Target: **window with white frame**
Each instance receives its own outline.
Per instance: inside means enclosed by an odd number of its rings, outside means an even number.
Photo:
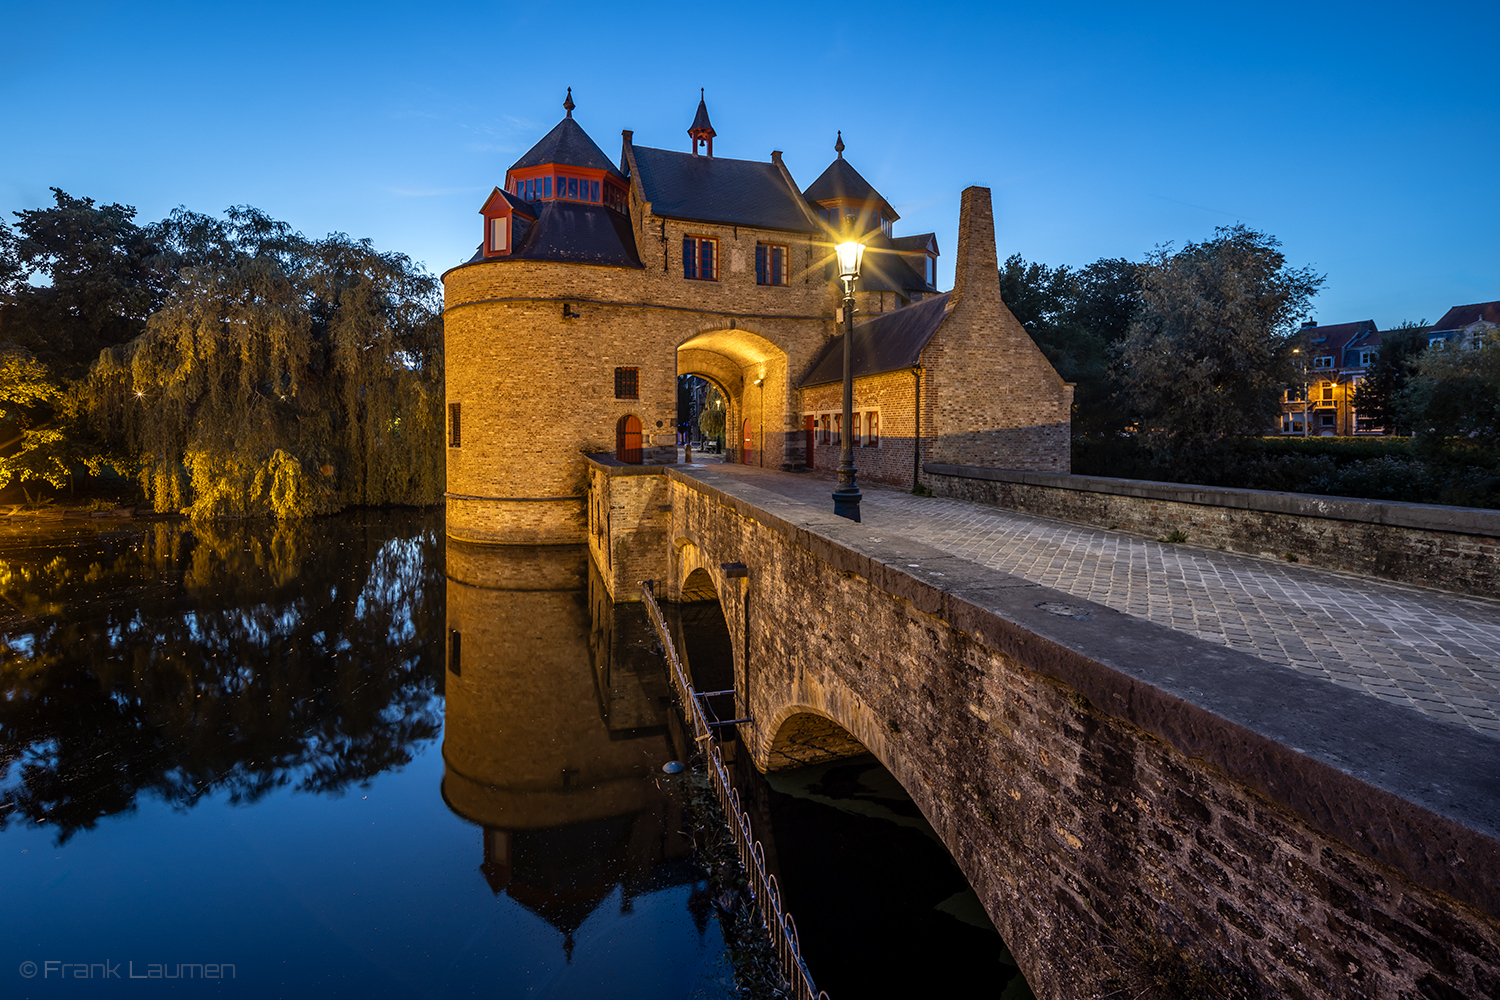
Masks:
[[[1330,369],[1334,367],[1334,356],[1320,356],[1315,358],[1313,367],[1316,369]]]

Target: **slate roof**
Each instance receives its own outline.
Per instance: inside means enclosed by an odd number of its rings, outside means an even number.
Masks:
[[[1477,322],[1485,322],[1500,325],[1500,301],[1457,306],[1449,309],[1430,329],[1432,333],[1453,331],[1465,329]]]
[[[526,208],[538,217],[527,226],[525,216],[513,215],[512,254],[485,259],[482,247],[468,263],[486,260],[545,260],[641,268],[629,219],[605,206],[561,200],[548,200],[529,204]]]
[[[879,250],[868,246],[861,263],[861,272],[858,281],[858,291],[893,291],[902,293],[919,292],[934,292],[938,290],[923,278],[901,254]]]
[[[634,159],[644,197],[656,215],[686,220],[806,232],[818,232],[801,200],[787,184],[780,169],[775,163],[702,156],[648,147],[633,146]]]
[[[935,233],[928,233],[890,238],[890,242],[893,249],[905,252],[926,252],[930,246],[935,251],[937,250],[935,237]]]
[[[511,166],[512,170],[554,163],[603,170],[618,177],[623,175],[573,118],[566,117],[526,153]]]
[[[846,161],[841,157],[832,162],[802,195],[808,202],[818,202],[840,198],[846,198],[880,202],[889,207],[889,203]]]
[[[701,130],[711,135],[716,135],[710,121],[705,101],[700,94],[700,102],[693,122],[689,129],[689,133]]]
[[[881,315],[855,326],[853,334],[851,363],[854,377],[859,377],[914,367],[919,363],[921,353],[945,318],[952,293],[948,292],[914,305]],[[801,388],[841,381],[843,376],[843,334],[832,339],[821,351],[800,383]]]
[[[1304,327],[1298,332],[1306,337],[1312,351],[1334,351],[1343,347],[1352,339],[1361,334],[1373,334],[1377,329],[1372,319],[1358,322]]]

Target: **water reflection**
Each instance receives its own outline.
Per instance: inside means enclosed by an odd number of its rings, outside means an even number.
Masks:
[[[60,845],[110,815],[131,811],[146,793],[183,810],[216,793],[236,803],[255,802],[279,787],[335,793],[412,759],[413,747],[438,735],[440,662],[422,637],[436,631],[442,619],[440,524],[435,518],[393,537],[390,513],[370,512],[343,520],[337,534],[312,524],[195,526],[179,521],[100,527],[84,524],[38,532],[34,524],[0,529],[0,631],[0,760],[7,764],[0,780],[0,829],[20,823],[48,826]]]
[[[480,869],[493,892],[507,895],[555,927],[570,960],[579,927],[607,906],[629,915],[637,898],[678,887],[699,936],[707,933],[710,905],[685,827],[680,780],[663,778],[660,765],[683,755],[672,739],[670,692],[652,634],[639,605],[613,606],[582,547],[498,548],[448,543],[447,709],[443,751],[443,797],[455,812],[482,827]]]
[[[471,553],[447,547],[440,513],[363,511],[301,525],[145,523],[0,524],[0,879],[0,970],[45,960],[233,963],[235,978],[212,987],[217,993],[255,997],[446,997],[460,995],[645,998],[732,996],[732,975],[704,885],[696,881],[677,794],[658,767],[679,754],[665,722],[660,662],[631,613],[591,600],[586,562],[577,551]]]

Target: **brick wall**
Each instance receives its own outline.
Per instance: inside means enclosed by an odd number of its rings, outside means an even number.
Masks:
[[[744,580],[716,579],[736,653],[736,686],[756,723],[741,730],[759,768],[774,764],[776,747],[804,727],[821,752],[841,732],[876,755],[913,797],[969,879],[1039,997],[1398,998],[1496,996],[1500,978],[1500,841],[1451,818],[1457,805],[1440,794],[1442,813],[1352,775],[1377,740],[1360,737],[1338,768],[1137,678],[1130,662],[1184,664],[1236,655],[1123,615],[1111,620],[1120,636],[1031,607],[1050,591],[955,582],[956,560],[944,564],[944,582],[927,582],[922,570],[943,557],[913,544],[883,558],[860,529],[788,509],[786,517],[736,498],[723,480],[715,488],[673,472],[674,534],[700,567],[735,559],[751,570]],[[1451,745],[1487,740],[1355,693],[1321,684],[1323,729],[1388,731],[1391,719],[1439,745],[1415,782],[1460,780],[1466,799],[1484,784],[1445,756]],[[1267,681],[1287,701],[1270,719],[1298,713],[1313,682],[1280,670]],[[833,537],[842,531],[858,539],[859,553]],[[1076,634],[1095,651],[1084,655],[1066,636]],[[1335,721],[1349,710],[1371,715]]]
[[[913,450],[915,427],[915,376],[910,369],[856,379],[854,386],[854,409],[859,412],[878,411],[880,418],[880,438],[876,447],[856,447],[853,455],[860,481],[870,480],[910,488],[915,470]],[[838,383],[803,389],[801,396],[802,415],[830,413],[842,416],[842,387]],[[825,471],[837,469],[840,455],[839,444],[815,444],[814,468]]]
[[[1389,580],[1489,597],[1500,593],[1500,512],[1469,509],[1078,476],[1037,476],[1013,470],[932,465],[923,477],[935,493],[1047,517],[1161,537],[1180,531],[1188,543],[1272,558],[1292,557],[1299,562]]]
[[[924,434],[931,434],[930,460],[955,464],[986,465],[1047,471],[1069,470],[1072,387],[1064,384],[1001,299],[990,190],[971,186],[963,192],[952,310],[921,356],[928,375],[924,391]]]

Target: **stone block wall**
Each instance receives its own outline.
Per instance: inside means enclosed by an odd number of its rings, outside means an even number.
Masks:
[[[1123,616],[1105,625],[1050,615],[1036,603],[1064,597],[1039,588],[962,579],[962,562],[912,544],[885,553],[857,528],[789,509],[783,520],[771,499],[719,478],[673,473],[674,537],[702,552],[695,564],[746,563],[748,578],[716,580],[736,652],[736,685],[755,723],[741,729],[759,768],[772,764],[776,745],[812,716],[825,722],[810,729],[827,745],[830,722],[879,758],[911,794],[971,882],[1039,998],[1151,996],[1242,998],[1405,998],[1495,996],[1500,977],[1500,841],[1335,768],[1100,661],[1182,665],[1234,653]],[[1392,719],[1434,740],[1486,740],[1325,684],[1319,695],[1373,713],[1369,725],[1384,732]],[[1283,670],[1266,681],[1296,706],[1304,694]]]
[[[670,540],[671,500],[669,485],[661,467],[623,465],[609,455],[587,455],[589,474],[587,539],[589,550],[611,600],[623,603],[640,601],[640,582],[665,577]]]
[[[1295,561],[1387,580],[1488,597],[1500,595],[1500,511],[1494,511],[1079,476],[1046,476],[1006,469],[987,469],[931,464],[923,477],[936,494],[1058,519],[1163,538],[1180,531],[1188,543],[1248,554]]]

